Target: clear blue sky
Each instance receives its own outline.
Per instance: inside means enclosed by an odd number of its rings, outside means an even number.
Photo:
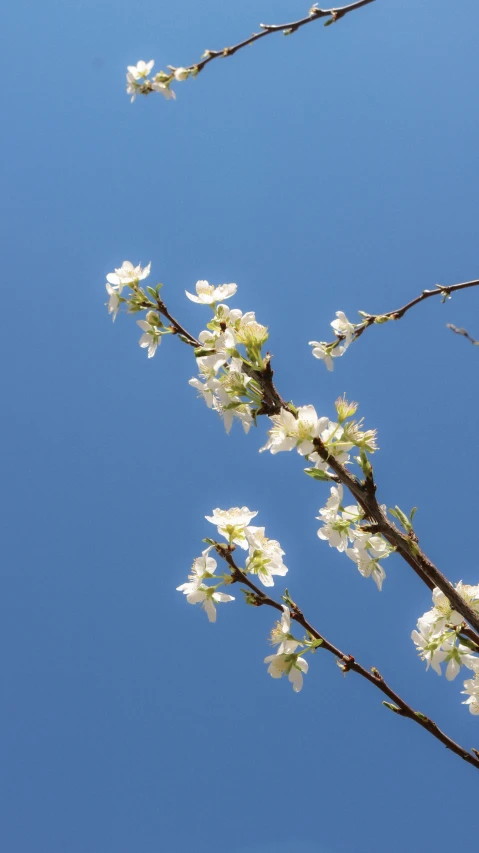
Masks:
[[[183,297],[199,278],[239,283],[234,304],[268,324],[278,384],[284,396],[330,416],[339,393],[359,401],[368,426],[380,429],[376,471],[383,502],[418,507],[417,528],[422,546],[452,579],[477,584],[477,350],[444,328],[451,321],[479,337],[478,292],[464,292],[445,305],[428,302],[398,324],[371,329],[330,373],[310,355],[309,339],[327,339],[335,310],[389,311],[437,282],[446,284],[478,277],[478,3],[464,0],[457,9],[445,0],[380,0],[326,30],[318,22],[289,38],[272,37],[178,86],[176,103],[156,96],[130,104],[124,89],[125,65],[155,58],[158,67],[191,63],[208,47],[219,48],[248,34],[260,23],[292,19],[308,9],[296,0],[152,2],[42,0],[5,7],[2,186],[3,347],[1,640],[2,649],[0,853],[374,853],[431,850],[441,853],[470,845],[477,776],[427,735],[382,708],[379,694],[352,674],[343,679],[332,659],[317,653],[300,695],[268,676],[263,661],[273,614],[234,603],[223,608],[214,627],[175,591],[212,529],[203,518],[216,506],[249,505],[287,552],[289,590],[324,634],[368,666],[375,665],[414,704],[467,746],[479,746],[479,723],[460,703],[462,685],[425,672],[408,637],[418,616],[430,607],[430,595],[400,558],[390,558],[383,593],[317,537],[315,517],[328,492],[302,475],[296,454],[258,455],[267,424],[245,437],[236,426],[230,438],[186,382],[195,373],[191,352],[170,338],[148,362],[132,318],[119,317],[114,327],[105,310],[104,276],[125,259],[153,265],[153,280],[165,282],[164,299],[193,332],[202,329],[208,312]]]

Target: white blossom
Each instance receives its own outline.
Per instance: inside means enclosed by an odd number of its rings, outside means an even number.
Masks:
[[[174,76],[177,81],[183,81],[187,79],[189,77],[190,73],[187,69],[183,67],[180,67],[175,69]]]
[[[213,406],[219,413],[223,420],[227,434],[229,434],[235,417],[241,421],[245,433],[248,433],[253,420],[250,407],[247,403],[243,403],[239,398],[229,395],[226,389],[219,382],[215,389],[215,398]]]
[[[470,697],[462,703],[469,706],[470,713],[474,715],[479,715],[479,676],[476,672],[475,678],[464,681],[464,685],[465,689],[463,693]]]
[[[120,291],[119,287],[114,287],[107,282],[106,285],[106,289],[109,295],[108,308],[108,313],[113,314],[112,320],[115,321],[121,302],[120,295]]]
[[[220,300],[229,298],[235,294],[237,289],[237,284],[225,284],[217,286],[211,285],[206,280],[201,280],[196,283],[196,295],[190,293],[185,291],[187,297],[192,301],[196,303],[210,305]]]
[[[268,673],[274,678],[279,678],[286,673],[289,680],[292,684],[294,692],[300,692],[303,685],[303,673],[307,674],[308,668],[308,662],[294,653],[292,654],[282,654],[270,655],[265,658],[264,662],[269,664],[268,669]]]
[[[210,622],[216,622],[216,612],[215,603],[222,603],[234,600],[234,597],[230,595],[216,591],[214,587],[208,587],[204,584],[201,584],[196,590],[187,595],[187,601],[192,604],[201,603],[204,610],[205,610]]]
[[[163,95],[166,100],[176,99],[176,93],[166,84],[162,81],[154,80],[151,83],[152,90],[156,91]]]
[[[194,377],[189,380],[190,385],[198,390],[209,408],[213,407],[215,396],[214,389],[215,391],[215,386],[207,383],[202,383],[198,378]]]
[[[249,554],[245,566],[246,571],[257,575],[262,584],[267,587],[274,585],[273,576],[276,575],[283,576],[287,574],[288,570],[283,561],[284,552],[279,543],[275,540],[270,539],[265,536],[265,527],[258,527],[250,526],[245,528],[244,533],[249,546]]]
[[[128,71],[132,78],[136,81],[140,79],[145,79],[148,75],[153,67],[154,63],[154,59],[148,62],[147,63],[141,60],[134,66],[128,66]]]
[[[140,281],[149,276],[151,267],[151,262],[144,269],[139,265],[135,267],[133,265],[130,261],[124,261],[121,268],[115,269],[114,273],[109,273],[107,276],[107,282],[119,289],[120,294],[123,286]]]
[[[271,645],[278,645],[277,655],[294,653],[298,647],[303,644],[291,636],[291,624],[289,607],[282,605],[283,613],[280,621],[277,622],[271,631],[270,640]]]
[[[274,425],[268,432],[268,441],[259,451],[270,450],[273,455],[281,451],[289,451],[295,447],[302,456],[310,454],[314,449],[313,439],[317,437],[328,422],[327,418],[319,418],[312,404],[298,408],[296,417],[286,409],[282,409],[278,415],[274,415],[270,418]]]
[[[309,345],[313,347],[312,354],[314,357],[324,361],[326,366],[329,371],[332,371],[334,366],[332,358],[342,356],[345,351],[345,347],[336,345],[332,347],[324,342],[310,341]]]
[[[139,320],[137,323],[144,333],[139,340],[140,347],[144,348],[148,348],[148,359],[154,356],[157,348],[161,342],[161,334],[157,326],[151,324],[144,320]]]
[[[338,311],[336,314],[337,319],[331,322],[331,325],[336,335],[341,336],[343,335],[345,339],[345,349],[349,346],[353,339],[353,335],[355,330],[355,324],[350,323],[343,311]]]
[[[213,577],[217,566],[217,561],[213,558],[208,556],[213,546],[211,546],[202,552],[202,556],[194,560],[192,567],[191,572],[188,576],[188,582],[182,584],[175,589],[182,592],[187,596],[196,591],[199,587],[204,579]]]
[[[127,83],[126,92],[131,95],[131,102],[135,102],[134,101],[138,92],[139,86],[131,72],[127,72],[126,79]]]
[[[442,641],[441,636],[436,635],[432,626],[422,625],[420,631],[415,630],[411,633],[411,637],[417,648],[419,655],[426,663],[426,670],[431,666],[439,676],[442,673],[440,664],[443,662],[451,648],[450,640],[443,643],[445,648],[442,647]]]
[[[258,514],[257,511],[251,511],[246,507],[239,508],[234,507],[228,510],[214,509],[212,517],[211,515],[204,518],[217,527],[219,533],[227,539],[233,544],[239,545],[243,549],[248,549],[248,543],[245,534],[245,529],[253,518]]]

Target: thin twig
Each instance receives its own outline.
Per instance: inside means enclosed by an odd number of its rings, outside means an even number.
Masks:
[[[308,15],[298,20],[281,24],[259,24],[261,29],[242,41],[232,46],[228,46],[220,50],[205,50],[202,60],[189,66],[185,70],[195,76],[199,73],[211,62],[216,59],[230,57],[242,49],[257,41],[275,33],[292,34],[304,26],[325,17],[330,18],[325,27],[338,21],[349,13],[372,3],[375,0],[358,0],[346,6],[337,8],[321,9],[316,5],[311,8]],[[153,89],[151,81],[147,80],[142,84],[140,91],[144,94],[149,94]],[[168,66],[173,72],[177,69],[173,66]]]
[[[318,648],[329,652],[336,657],[343,672],[354,671],[373,685],[391,700],[395,708],[388,707],[396,713],[411,720],[419,725],[440,742],[463,760],[479,770],[479,759],[475,753],[467,751],[438,728],[435,722],[420,712],[416,711],[401,698],[386,682],[376,668],[372,667],[370,671],[363,667],[350,655],[345,654],[331,643],[308,622],[299,608],[295,605],[291,612],[291,619],[300,625],[315,639],[320,640],[321,644]],[[267,605],[282,613],[282,605],[264,593],[237,565],[232,555],[232,549],[219,543],[216,548],[217,553],[225,560],[232,570],[233,582],[242,582],[254,592],[257,605]]]
[[[474,346],[479,346],[479,340],[475,340],[464,328],[459,328],[451,324],[446,324],[447,328],[451,329],[455,333],[464,337],[471,342]]]
[[[441,295],[446,299],[454,292],[473,287],[479,286],[479,280],[474,280],[447,286],[445,285],[436,285],[434,289],[430,290],[425,290],[417,297],[402,307],[385,313],[368,315],[363,322],[357,326],[352,337],[355,339],[359,338],[371,325],[384,323],[389,320],[399,320],[413,307],[429,298]],[[470,339],[474,344],[479,343],[469,337],[465,330],[459,330],[448,324],[448,327]],[[329,343],[328,347],[345,339],[345,334],[340,334],[336,336],[335,341]]]

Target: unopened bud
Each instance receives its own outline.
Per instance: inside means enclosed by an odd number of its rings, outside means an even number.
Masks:
[[[174,75],[176,80],[179,81],[183,81],[187,79],[190,73],[187,69],[183,67],[180,67],[175,70]]]
[[[146,320],[150,325],[154,326],[158,326],[162,325],[159,315],[156,312],[152,311],[148,311],[146,315]]]

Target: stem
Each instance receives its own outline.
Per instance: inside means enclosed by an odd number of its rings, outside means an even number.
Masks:
[[[291,612],[291,619],[300,625],[314,638],[322,641],[319,648],[331,653],[337,660],[341,661],[343,672],[352,671],[356,673],[373,685],[392,701],[398,709],[396,713],[411,720],[419,725],[440,742],[463,760],[479,770],[479,758],[472,752],[467,751],[443,732],[434,721],[416,711],[401,698],[386,682],[374,666],[370,671],[355,661],[353,657],[344,653],[331,643],[308,622],[299,608],[295,605]],[[229,549],[220,544],[216,549],[217,553],[226,561],[232,571],[233,582],[242,582],[255,593],[259,605],[267,605],[283,613],[281,604],[268,596],[237,566]]]

